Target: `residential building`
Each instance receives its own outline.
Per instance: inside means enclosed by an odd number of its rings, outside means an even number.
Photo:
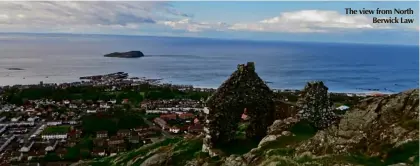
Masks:
[[[188,132],[191,133],[199,133],[203,132],[203,127],[202,125],[198,123],[199,124],[194,124],[188,127]]]
[[[123,138],[119,138],[119,137],[114,136],[112,137],[108,140],[108,145],[111,146],[115,146],[120,145],[124,143],[124,139]]]
[[[179,133],[180,132],[180,128],[175,126],[171,127],[169,129],[170,132],[175,133]]]
[[[102,157],[106,155],[106,153],[105,149],[101,148],[93,148],[91,153],[93,157],[94,156],[98,156]]]
[[[62,123],[62,121],[50,121],[52,122],[47,122],[47,126],[55,126],[63,124]]]
[[[98,131],[96,134],[96,138],[107,138],[108,136],[108,131]]]
[[[106,141],[105,139],[101,138],[97,138],[93,140],[93,142],[94,146],[101,147],[105,145]]]
[[[161,115],[160,118],[166,120],[173,120],[177,119],[177,115],[175,114],[163,114],[165,115]]]
[[[157,124],[164,130],[168,128],[167,122],[161,118],[156,118],[155,117],[154,122]]]
[[[45,140],[56,139],[67,139],[68,134],[67,133],[63,134],[58,134],[58,133],[56,134],[47,134],[41,135],[41,138]]]
[[[136,144],[140,142],[140,137],[138,136],[131,136],[129,139],[129,143],[131,143]]]
[[[117,131],[117,136],[120,137],[127,137],[131,135],[131,134],[130,130],[126,129],[122,129],[122,130]]]
[[[179,117],[181,119],[185,119],[183,120],[188,119],[192,119],[196,116],[194,114],[190,113],[182,113],[184,114],[180,114]]]

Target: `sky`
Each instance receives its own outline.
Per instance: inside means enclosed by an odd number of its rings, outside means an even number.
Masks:
[[[418,45],[419,39],[419,2],[396,2],[384,1],[360,2],[362,1],[346,2],[320,1],[316,2],[289,2],[285,1],[267,2],[248,1],[244,2],[227,2],[217,1],[209,2],[177,1],[165,2],[161,1],[133,2],[104,1],[100,2],[61,1],[39,2],[19,1],[7,2],[1,1],[0,6],[0,32],[7,33],[23,32],[28,33],[57,33],[135,35],[160,36],[199,37],[230,39],[265,40],[294,41],[325,42],[369,43],[386,44],[399,44]],[[414,11],[414,14],[398,15],[394,14],[380,15],[364,15],[360,14],[350,15],[346,14],[345,8],[360,9],[400,9],[404,10],[410,8]],[[373,23],[373,16],[380,19],[397,17],[406,19],[410,18],[414,19],[414,23],[408,24],[383,24]]]

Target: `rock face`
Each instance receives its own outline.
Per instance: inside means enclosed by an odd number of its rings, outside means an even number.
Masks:
[[[126,58],[137,58],[142,57],[145,55],[140,51],[131,51],[129,52],[125,52],[119,53],[121,52],[116,52],[104,55],[104,57],[111,57]]]
[[[418,126],[419,94],[419,90],[416,89],[388,96],[367,98],[346,113],[337,126],[332,126],[325,130],[319,132],[312,138],[297,148],[297,152],[303,152],[310,151],[312,154],[321,155],[328,153],[336,154],[355,153],[362,153],[371,156],[383,156],[386,148],[393,147],[397,147],[407,142],[418,140],[419,131]]]
[[[332,103],[330,100],[328,93],[328,88],[324,85],[322,81],[318,81],[316,82],[311,82],[307,83],[307,84],[302,92],[302,95],[297,102],[297,104],[300,108],[298,115],[300,120],[305,120],[312,124],[315,127],[319,129],[324,129],[337,120],[337,117],[332,110]]]
[[[218,144],[226,143],[234,139],[235,133],[237,129],[242,113],[246,110],[249,120],[249,125],[246,131],[247,138],[256,139],[261,139],[266,135],[267,127],[271,125],[274,120],[275,105],[273,99],[273,93],[261,78],[255,73],[254,63],[248,62],[245,66],[244,64],[238,65],[238,69],[233,73],[229,79],[224,82],[208,100],[206,104],[208,110],[206,117],[206,136],[204,139],[203,151],[208,152],[208,149],[214,148]]]

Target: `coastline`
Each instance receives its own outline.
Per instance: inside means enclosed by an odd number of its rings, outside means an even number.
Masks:
[[[32,83],[18,84],[15,83],[11,84],[0,84],[0,88],[5,86],[28,85],[33,85],[40,84],[38,83],[42,82],[45,84],[56,84],[71,83],[82,82],[86,80],[87,79],[79,79],[82,77],[90,77],[88,76],[82,76],[71,78],[70,79],[67,75],[65,78],[67,79],[55,79],[56,75],[52,77],[47,78],[49,79],[38,79],[32,80]],[[377,91],[361,90],[329,90],[330,93],[339,94],[355,95],[360,96],[372,95],[376,94],[385,95],[397,94],[401,92],[397,92]],[[159,84],[168,84],[186,86],[192,86],[195,88],[216,89],[223,83],[222,81],[219,85],[208,86],[204,85],[191,85],[180,83],[181,82],[168,81],[168,79],[162,78],[151,78],[140,76],[133,75],[129,73],[127,73],[129,77],[134,77],[143,78],[147,80],[159,80]],[[291,88],[276,88],[270,87],[270,84],[267,85],[273,90],[279,92],[295,92],[299,91],[304,88],[303,85],[301,89]],[[92,75],[95,76],[103,76],[108,74],[98,74],[96,75]],[[49,81],[53,79],[55,80],[53,81]],[[413,89],[415,88],[411,88],[409,89]],[[107,73],[110,74],[112,73]],[[32,77],[27,77],[30,78]]]

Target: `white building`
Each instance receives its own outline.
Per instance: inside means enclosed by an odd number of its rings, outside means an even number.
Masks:
[[[88,110],[85,112],[90,113],[96,113],[98,111],[94,110]]]
[[[65,134],[46,134],[41,136],[41,138],[46,140],[57,139],[67,139],[67,135],[68,137],[67,133]]]
[[[15,117],[17,118],[13,118],[12,117],[11,122],[16,122],[20,120],[22,118],[20,117]]]
[[[62,121],[50,121],[52,122],[47,122],[47,126],[55,126],[63,124],[62,123]]]
[[[169,130],[170,132],[175,133],[179,133],[180,131],[180,129],[176,127],[171,127]]]
[[[153,114],[165,114],[169,113],[169,111],[163,110],[146,110],[146,113]]]

